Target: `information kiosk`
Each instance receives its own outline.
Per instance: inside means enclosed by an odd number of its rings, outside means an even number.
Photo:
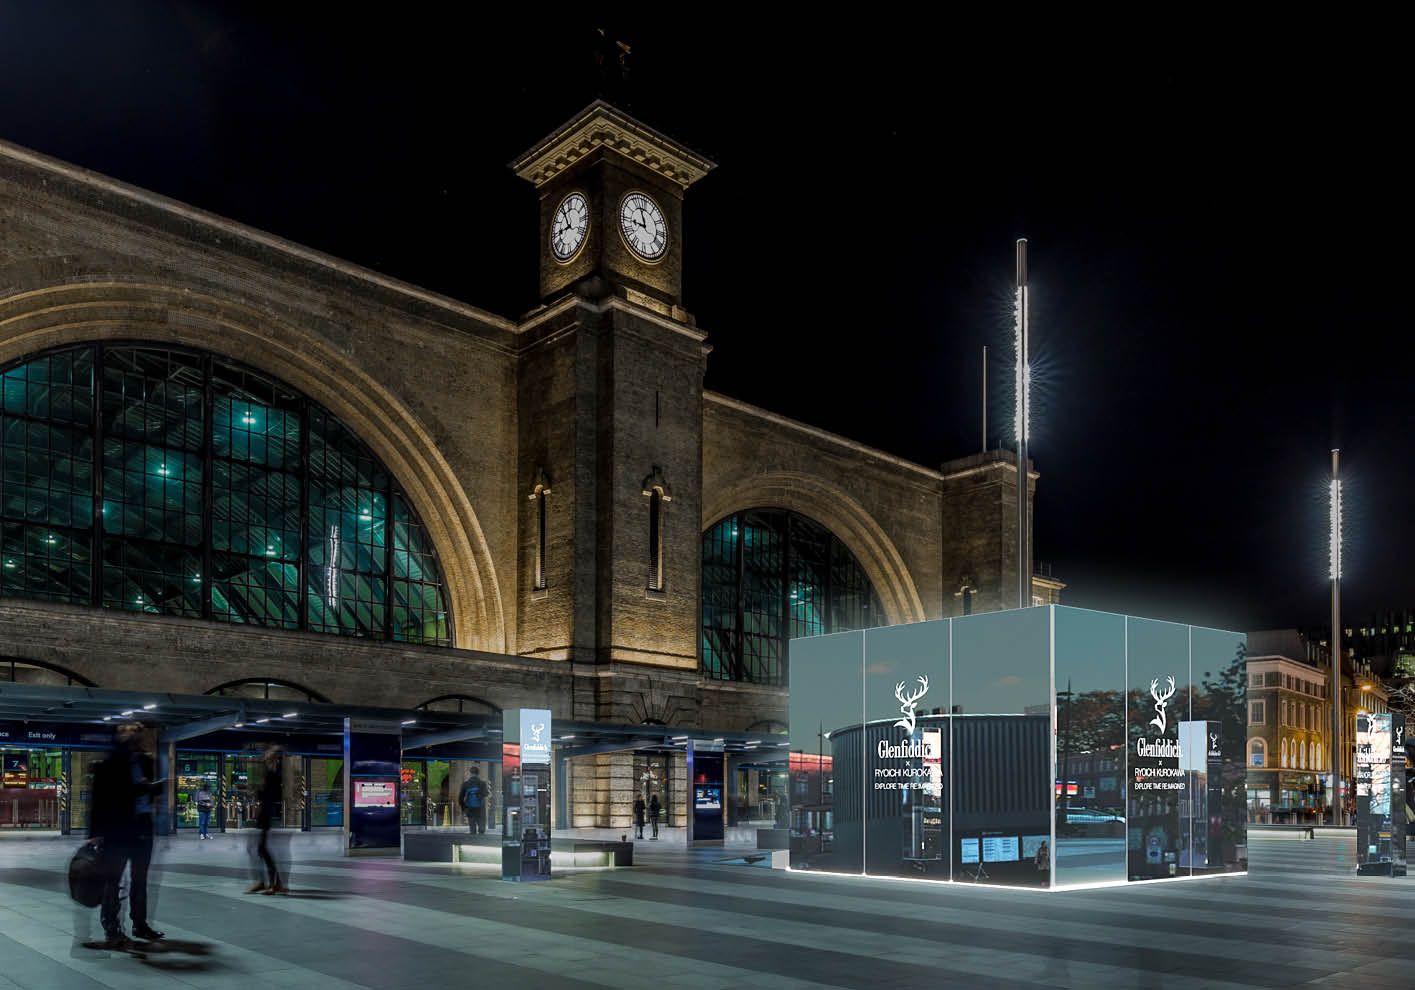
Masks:
[[[543,709],[509,709],[503,712],[502,773],[504,789],[502,843],[503,879],[521,881],[547,880],[551,875],[551,712]]]

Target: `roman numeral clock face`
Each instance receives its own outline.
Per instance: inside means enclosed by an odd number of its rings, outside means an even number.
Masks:
[[[668,231],[665,219],[657,204],[645,194],[638,192],[631,192],[622,199],[619,212],[622,235],[628,247],[643,260],[652,262],[660,260],[666,252]]]
[[[589,224],[589,208],[585,196],[575,191],[564,198],[556,210],[551,221],[551,248],[556,259],[562,262],[570,261],[578,252],[585,240]]]

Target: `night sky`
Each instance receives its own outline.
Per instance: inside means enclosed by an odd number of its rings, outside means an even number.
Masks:
[[[1330,447],[1341,446],[1348,507],[1346,617],[1415,604],[1411,381],[1415,350],[1402,290],[1410,200],[1396,37],[1280,34],[1226,23],[1188,39],[1177,26],[1156,37],[1112,23],[1081,44],[1045,24],[1026,34],[1018,23],[868,23],[822,16],[811,23],[495,22],[347,6],[293,13],[300,5],[36,4],[0,5],[0,137],[514,318],[536,304],[536,195],[505,164],[597,95],[596,25],[631,45],[630,77],[617,102],[720,163],[686,198],[684,302],[710,336],[708,387],[931,466],[981,448],[981,348],[990,345],[989,444],[1011,433],[1011,280],[1015,237],[1031,240],[1035,406],[1033,454],[1040,472],[1035,554],[1068,583],[1066,603],[1247,630],[1322,623],[1327,615],[1326,497]]]

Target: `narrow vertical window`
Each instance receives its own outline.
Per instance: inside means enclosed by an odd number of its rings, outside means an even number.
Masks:
[[[547,513],[546,496],[543,491],[537,500],[537,512],[538,516],[535,587],[539,590],[546,588],[545,560],[546,554],[546,523]]]
[[[543,591],[548,587],[547,570],[547,499],[551,492],[549,479],[544,469],[539,469],[536,483],[528,498],[535,503],[535,539],[533,577],[533,591]]]
[[[664,513],[666,505],[672,498],[660,468],[655,464],[650,475],[645,478],[641,486],[641,494],[648,499],[648,591],[663,592],[665,588],[665,524]]]
[[[650,494],[649,513],[649,587],[653,590],[663,591],[662,517],[662,494],[656,490]]]

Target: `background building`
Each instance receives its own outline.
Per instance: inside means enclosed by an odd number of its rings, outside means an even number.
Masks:
[[[530,186],[525,221],[540,224],[540,305],[516,320],[487,312],[15,146],[0,144],[0,481],[4,561],[0,576],[0,675],[17,680],[484,712],[512,706],[548,707],[561,719],[777,733],[784,723],[790,637],[1015,607],[1017,471],[1011,454],[994,450],[927,468],[703,388],[709,337],[684,307],[682,197],[714,164],[605,103],[593,103],[512,163]],[[644,774],[682,774],[682,763],[616,751],[574,761],[574,824],[623,825]],[[1044,576],[1041,595],[1053,602],[1061,584]]]
[[[1323,817],[1330,777],[1330,647],[1296,630],[1273,630],[1248,634],[1248,728],[1247,751],[1249,820],[1256,822],[1314,822]],[[1388,710],[1388,691],[1367,663],[1351,661],[1343,662],[1343,780],[1348,786],[1353,777],[1355,722],[1358,712],[1383,712]]]

